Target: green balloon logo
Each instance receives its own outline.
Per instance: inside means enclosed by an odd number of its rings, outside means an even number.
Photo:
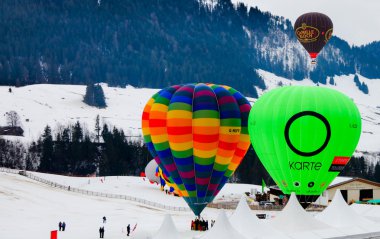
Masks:
[[[361,117],[358,109],[351,99],[339,92],[328,88],[300,86],[290,86],[274,89],[260,97],[253,106],[249,116],[249,132],[252,144],[259,158],[276,183],[285,194],[295,193],[299,196],[313,200],[323,192],[349,161],[358,143],[361,132]]]

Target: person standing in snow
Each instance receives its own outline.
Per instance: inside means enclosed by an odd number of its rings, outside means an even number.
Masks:
[[[64,221],[62,224],[62,231],[65,231],[66,223]]]
[[[103,216],[103,223],[106,223],[106,218],[107,217]]]
[[[100,238],[104,238],[104,233],[105,231],[104,226],[99,228]]]
[[[62,229],[62,222],[60,220],[59,225],[59,231],[63,230]]]
[[[127,229],[127,236],[129,236],[130,232],[130,224],[128,224]]]

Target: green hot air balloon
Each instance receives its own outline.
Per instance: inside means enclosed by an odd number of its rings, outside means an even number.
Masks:
[[[285,194],[296,193],[301,203],[305,207],[322,193],[348,162],[356,147],[361,133],[361,118],[358,109],[352,100],[345,95],[335,90],[320,87],[296,86],[289,86],[272,90],[260,97],[253,106],[249,116],[249,132],[252,144],[259,158],[276,183]]]

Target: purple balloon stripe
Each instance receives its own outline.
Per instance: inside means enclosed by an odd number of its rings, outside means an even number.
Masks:
[[[244,105],[240,105],[240,107],[239,107],[241,112],[249,112],[251,109],[251,105],[247,104],[242,104]]]
[[[166,170],[170,173],[177,170],[177,168],[174,162],[171,164],[169,164],[165,165]]]
[[[210,181],[210,180],[209,176],[208,178],[196,178],[196,184],[201,185],[208,185]]]
[[[209,96],[215,98],[215,94],[210,90],[202,90],[195,92],[195,97],[205,96]]]
[[[208,187],[208,191],[213,191],[217,190],[218,186],[218,184],[210,184]]]
[[[224,96],[218,99],[219,106],[220,105],[226,104],[230,103],[234,103],[237,104],[236,99],[234,97],[230,96]]]
[[[192,171],[184,172],[179,171],[179,173],[181,177],[182,178],[186,179],[190,179],[195,177],[195,174],[193,170]]]
[[[194,92],[194,88],[188,86],[184,86],[180,88],[179,91],[186,91],[192,93]]]

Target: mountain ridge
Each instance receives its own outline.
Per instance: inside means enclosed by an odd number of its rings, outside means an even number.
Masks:
[[[153,1],[87,0],[79,2],[71,1],[58,2],[53,0],[4,0],[0,9],[0,34],[5,37],[0,40],[0,84],[18,86],[41,83],[60,84],[86,84],[105,82],[112,86],[132,85],[136,87],[162,88],[169,85],[188,82],[212,82],[226,84],[236,88],[247,96],[258,97],[257,89],[266,89],[266,84],[256,70],[262,69],[283,77],[298,80],[310,78],[315,82],[326,83],[330,76],[359,73],[367,78],[380,79],[380,42],[374,42],[364,46],[351,46],[345,41],[337,37],[333,37],[319,56],[317,65],[314,69],[306,52],[297,41],[293,33],[293,27],[289,20],[242,4],[233,5],[230,0],[207,1],[187,0],[172,1],[168,0]],[[214,7],[208,7],[211,1]]]

